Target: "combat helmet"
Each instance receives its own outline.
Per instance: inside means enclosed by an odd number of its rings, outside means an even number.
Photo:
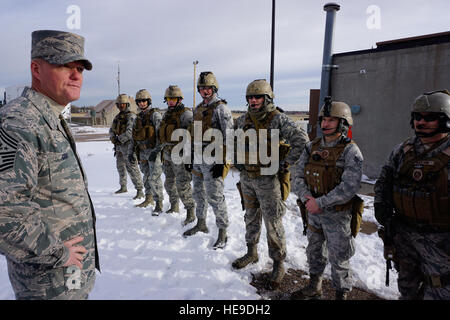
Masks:
[[[201,87],[212,87],[214,92],[218,93],[219,86],[216,78],[212,72],[210,71],[205,71],[200,73],[197,83],[197,90],[199,91],[200,86]]]
[[[152,99],[150,94],[148,90],[144,89],[140,89],[136,94],[135,98],[136,102],[140,100],[147,100],[148,102],[148,106],[150,106],[152,101]]]
[[[116,100],[116,105],[118,108],[120,104],[127,104],[127,110],[130,106],[130,102],[129,97],[125,94],[119,94],[119,95]]]
[[[269,104],[273,103],[274,94],[272,90],[271,85],[264,79],[258,79],[253,81],[247,86],[246,93],[246,101],[248,102],[250,97],[253,96],[263,95],[265,99],[263,105],[259,111],[260,112],[264,112]]]
[[[429,134],[418,134],[424,136],[431,136],[438,133],[443,133],[450,132],[450,92],[447,90],[438,90],[424,93],[416,98],[412,106],[410,125],[414,130],[414,114],[417,113],[424,112],[439,113],[439,125],[438,130]]]
[[[325,102],[321,109],[319,113],[319,124],[322,120],[322,117],[335,117],[340,119],[339,124],[336,130],[336,132],[331,134],[332,135],[338,132],[345,134],[347,134],[349,127],[353,125],[353,121],[350,107],[344,102],[332,101],[330,95],[324,98]]]
[[[258,79],[253,81],[247,86],[246,93],[246,100],[247,98],[247,101],[249,96],[258,95],[264,95],[273,100],[274,96],[274,94],[270,85],[265,79]]]
[[[166,89],[164,97],[164,102],[166,102],[166,99],[169,98],[177,98],[184,99],[183,94],[180,88],[176,85],[171,85]]]

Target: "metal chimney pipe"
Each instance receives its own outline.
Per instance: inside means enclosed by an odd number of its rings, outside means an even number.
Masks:
[[[274,57],[275,37],[275,0],[272,0],[272,20],[271,39],[271,58],[270,77],[270,84],[273,91],[275,90],[274,87]]]
[[[319,103],[317,110],[318,114],[324,102],[325,97],[330,94],[330,90],[331,70],[338,67],[332,64],[332,53],[333,43],[334,27],[336,12],[340,10],[340,5],[333,3],[328,3],[324,5],[324,11],[327,11],[326,18],[326,25],[324,43],[323,56],[321,80]],[[317,127],[317,137],[322,136],[321,127],[320,129],[320,123]]]

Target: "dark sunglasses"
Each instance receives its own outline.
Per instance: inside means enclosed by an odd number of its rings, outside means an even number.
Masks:
[[[259,99],[264,97],[264,95],[249,95],[246,97],[247,99],[248,100],[255,98],[253,99]]]
[[[148,100],[146,99],[137,99],[136,101],[135,99],[136,103],[144,102]]]
[[[413,115],[413,119],[417,121],[419,121],[422,119],[423,119],[427,122],[430,122],[435,121],[439,119],[439,115],[434,113],[426,114],[428,115],[423,115],[419,113],[414,113]]]

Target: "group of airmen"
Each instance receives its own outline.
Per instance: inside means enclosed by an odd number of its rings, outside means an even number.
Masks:
[[[178,142],[173,139],[174,131],[181,128],[192,131],[193,121],[201,121],[202,135],[210,128],[220,130],[225,138],[227,130],[279,131],[279,145],[271,145],[272,139],[259,140],[256,149],[277,150],[279,154],[278,170],[272,174],[263,174],[270,164],[257,157],[257,162],[248,162],[249,149],[245,149],[245,163],[232,163],[240,173],[239,189],[244,210],[246,253],[232,262],[232,268],[240,269],[258,261],[258,245],[263,220],[266,230],[269,255],[273,261],[272,270],[266,281],[267,290],[279,288],[285,275],[286,243],[283,219],[286,209],[285,201],[291,190],[297,197],[308,241],[306,251],[310,274],[307,285],[292,293],[292,299],[321,299],[324,268],[329,260],[331,267],[331,280],[336,299],[345,300],[352,287],[350,260],[355,252],[354,239],[358,231],[364,204],[358,195],[363,169],[363,157],[357,144],[347,136],[353,121],[350,108],[346,103],[326,98],[320,111],[319,120],[322,136],[310,141],[306,133],[274,104],[274,95],[269,82],[260,79],[251,82],[246,89],[247,112],[234,121],[226,102],[218,96],[219,85],[213,73],[208,71],[200,74],[197,87],[203,101],[193,110],[184,106],[182,90],[176,85],[168,86],[164,97],[169,109],[163,114],[152,106],[151,94],[145,89],[137,91],[135,99],[140,111],[137,115],[131,112],[129,98],[122,93],[116,100],[120,112],[114,119],[110,132],[120,178],[120,188],[116,193],[127,192],[127,171],[137,191],[135,199],[146,197],[139,207],[154,205],[153,214],[158,215],[163,211],[163,188],[161,173],[165,175],[164,187],[169,197],[170,207],[167,213],[179,212],[179,199],[187,212],[183,225],[197,223],[182,234],[187,237],[200,232],[209,233],[206,218],[208,204],[214,210],[218,234],[214,249],[225,249],[229,222],[224,192],[224,180],[230,168],[229,161],[182,163],[173,161],[172,152]],[[86,299],[95,282],[95,269],[100,269],[95,222],[95,212],[87,187],[87,178],[82,166],[71,131],[61,114],[66,103],[79,99],[84,70],[92,70],[92,64],[84,56],[84,38],[72,33],[40,29],[32,33],[31,72],[33,85],[0,110],[0,254],[6,255],[10,280],[17,299]],[[450,215],[449,207],[450,169],[450,92],[443,90],[421,94],[412,104],[410,123],[416,135],[397,146],[388,158],[375,185],[375,216],[381,227],[386,259],[393,262],[399,274],[398,283],[401,299],[450,299]],[[209,140],[199,144],[202,151],[208,148]]]
[[[364,204],[358,193],[361,183],[363,167],[363,156],[356,143],[348,137],[348,132],[353,123],[351,109],[345,102],[333,101],[328,96],[319,114],[322,137],[309,141],[308,135],[273,103],[274,95],[269,83],[262,79],[251,82],[246,89],[247,112],[234,121],[225,100],[218,97],[219,84],[213,73],[209,71],[200,73],[197,88],[203,100],[193,111],[182,104],[183,96],[179,86],[169,86],[164,95],[169,109],[162,118],[157,109],[151,107],[151,98],[147,90],[137,91],[136,101],[141,111],[129,125],[128,130],[117,131],[114,123],[110,131],[111,141],[123,140],[127,131],[128,153],[122,158],[129,161],[125,167],[135,169],[129,171],[137,191],[135,199],[142,195],[142,184],[137,177],[136,154],[144,175],[145,201],[137,206],[144,207],[157,201],[152,214],[157,215],[162,211],[161,170],[166,175],[165,187],[170,199],[169,213],[179,212],[178,197],[182,200],[187,213],[183,225],[197,221],[196,225],[183,233],[186,238],[200,231],[207,233],[206,216],[208,203],[215,213],[218,236],[213,248],[224,248],[227,241],[228,216],[226,202],[223,194],[224,182],[229,166],[226,161],[212,164],[175,164],[171,158],[171,150],[178,141],[171,140],[171,135],[177,128],[192,129],[192,121],[202,121],[202,133],[211,128],[219,129],[225,137],[227,129],[280,130],[280,160],[278,172],[272,175],[261,174],[261,168],[269,166],[259,161],[255,164],[233,164],[241,172],[238,187],[243,202],[247,252],[232,263],[232,268],[239,269],[258,261],[257,248],[263,220],[266,228],[269,255],[273,262],[272,272],[267,281],[266,289],[278,288],[285,274],[283,261],[286,257],[286,245],[282,219],[286,209],[285,202],[291,183],[304,220],[308,244],[306,249],[310,279],[307,285],[291,295],[292,299],[319,299],[322,295],[323,274],[328,260],[331,265],[331,278],[336,300],[346,299],[352,288],[350,261],[355,252],[354,240],[359,230]],[[448,284],[449,273],[448,244],[448,178],[450,95],[444,90],[422,94],[413,104],[411,124],[417,136],[398,146],[384,167],[375,187],[375,212],[386,248],[397,247],[395,257],[389,257],[400,274],[398,283],[402,298],[426,298],[449,299]],[[433,253],[418,245],[423,239],[401,231],[404,220],[421,232],[433,232],[431,245],[439,243],[442,252]],[[118,193],[126,191],[126,176],[123,168],[121,176],[121,188]],[[423,254],[430,258],[429,266],[421,267]],[[403,239],[403,243],[393,241],[393,225],[399,225],[394,239]],[[127,95],[119,95],[117,102],[122,111],[120,101]],[[433,287],[433,281],[441,285],[441,289]],[[409,256],[416,254],[417,263]],[[387,220],[389,233],[384,231]],[[434,120],[436,128],[429,129]],[[162,158],[158,153],[162,144]],[[210,142],[202,141],[204,148]],[[130,119],[135,116],[128,112]],[[423,230],[422,224],[429,226]],[[123,117],[122,112],[116,119]]]

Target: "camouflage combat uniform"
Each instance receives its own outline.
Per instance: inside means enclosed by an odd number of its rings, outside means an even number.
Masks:
[[[245,214],[244,219],[246,227],[245,239],[247,244],[258,244],[261,231],[261,219],[265,224],[270,258],[277,261],[281,261],[285,259],[286,255],[286,243],[284,230],[282,219],[286,209],[285,203],[282,199],[281,188],[278,175],[263,175],[259,174],[259,166],[247,166],[240,172],[240,181],[244,199],[245,207]],[[287,157],[284,161],[292,165],[299,159],[301,153],[309,139],[305,132],[297,127],[295,124],[286,114],[279,112],[273,104],[269,104],[263,121],[270,116],[272,117],[266,128],[269,130],[274,129],[279,129],[279,139],[284,141],[290,144],[291,149]],[[255,129],[255,125],[252,121],[248,121],[249,111],[246,114],[238,118],[235,123],[235,129]],[[258,168],[258,172],[253,170]]]
[[[45,96],[27,87],[21,97],[12,101],[0,110],[0,253],[6,256],[10,280],[17,299],[85,299],[93,288],[95,279],[95,267],[99,268],[95,228],[95,212],[87,188],[87,179],[76,150],[74,141],[67,123],[57,118],[64,107]],[[86,248],[88,252],[84,256],[82,271],[75,267],[62,267],[69,257],[69,251],[62,243],[78,236],[85,237],[80,244]]]
[[[450,223],[448,202],[450,190],[450,141],[449,136],[432,149],[426,148],[419,138],[413,137],[400,144],[393,150],[382,169],[379,177],[375,185],[375,205],[382,203],[395,210],[393,225],[395,232],[393,243],[395,250],[394,260],[395,266],[399,272],[398,281],[398,287],[401,294],[401,299],[425,299],[450,300]],[[421,185],[424,189],[413,192],[402,191],[403,186],[398,182],[410,178],[406,183]],[[438,190],[442,208],[432,202],[434,192],[429,190]],[[417,162],[406,173],[402,173],[407,163]],[[429,188],[430,181],[433,187]]]
[[[185,105],[181,103],[176,106],[167,110],[162,119],[158,133],[160,143],[167,143],[163,149],[163,170],[165,177],[164,187],[169,196],[169,200],[172,208],[178,207],[178,202],[180,198],[186,210],[195,208],[195,203],[192,197],[192,192],[191,183],[192,177],[191,173],[186,170],[184,164],[175,164],[171,158],[171,152],[173,148],[178,142],[173,142],[171,139],[172,132],[177,129],[188,129],[192,122],[193,116],[191,109],[184,106]]]
[[[194,193],[193,193],[196,204],[196,213],[197,219],[201,219],[205,220],[207,216],[207,203],[212,206],[216,219],[216,224],[219,229],[226,229],[229,224],[226,204],[224,196],[224,177],[213,178],[211,170],[214,164],[205,164],[207,163],[197,164],[194,163],[192,171],[193,177]],[[194,111],[194,121],[210,122],[204,128],[203,132],[210,128],[219,129],[222,133],[225,143],[226,133],[227,129],[233,129],[233,120],[231,112],[227,106],[225,101],[219,99],[216,93],[208,104],[200,103]],[[203,142],[202,152],[207,145],[211,142]],[[208,112],[209,117],[203,115],[204,110]]]
[[[129,145],[128,155],[136,152],[140,168],[143,175],[143,181],[146,195],[152,195],[154,200],[163,203],[163,187],[161,178],[162,170],[162,165],[160,152],[153,161],[149,159],[158,142],[157,134],[162,118],[161,113],[157,109],[149,107],[145,110],[140,112],[137,116],[134,123],[133,128],[132,142]]]
[[[132,132],[133,126],[136,116],[133,112],[130,111],[130,107],[128,104],[128,108],[124,111],[119,112],[114,119],[109,131],[110,139],[115,145],[116,166],[119,174],[119,180],[121,188],[126,188],[127,184],[127,171],[136,190],[143,190],[143,185],[142,178],[137,162],[131,163],[127,157],[130,143],[132,142]]]
[[[352,216],[351,209],[351,201],[361,186],[363,157],[357,145],[343,135],[337,139],[330,142],[325,142],[324,138],[318,138],[307,145],[294,169],[295,173],[294,189],[298,197],[304,204],[307,200],[306,196],[313,196],[322,212],[316,214],[308,213],[308,245],[306,251],[310,275],[322,276],[328,259],[331,265],[332,285],[335,290],[345,292],[351,291],[352,285],[352,280],[349,260],[355,253],[354,241],[352,237],[350,225]],[[304,168],[312,161],[311,152],[313,146],[317,147],[319,151],[324,150],[332,157],[337,157],[337,161],[333,158],[337,172],[341,172],[335,187],[324,194],[319,189],[316,193],[308,181],[309,170]]]

